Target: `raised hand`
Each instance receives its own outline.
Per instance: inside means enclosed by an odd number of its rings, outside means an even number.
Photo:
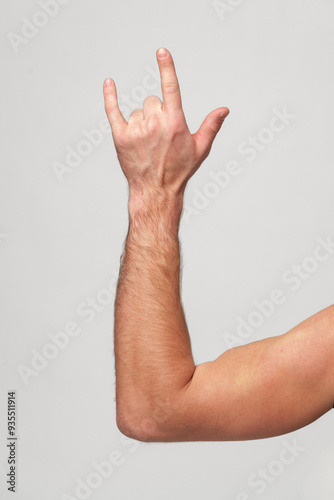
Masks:
[[[156,96],[148,96],[143,103],[143,108],[133,111],[127,122],[119,109],[115,82],[111,79],[104,80],[104,89],[105,109],[110,123],[115,146],[120,164],[129,184],[130,196],[140,197],[148,193],[155,195],[164,192],[183,195],[186,184],[210,152],[213,141],[229,111],[226,107],[219,108],[209,113],[196,133],[190,134],[183,111],[179,85],[172,57],[166,49],[161,48],[156,52],[160,73],[163,102]]]

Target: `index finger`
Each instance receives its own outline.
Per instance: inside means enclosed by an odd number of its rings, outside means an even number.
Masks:
[[[157,57],[159,68],[161,80],[161,85],[163,101],[163,107],[168,111],[177,111],[182,110],[182,104],[180,90],[178,81],[173,60],[171,55],[168,50],[164,48],[160,48],[157,52]]]

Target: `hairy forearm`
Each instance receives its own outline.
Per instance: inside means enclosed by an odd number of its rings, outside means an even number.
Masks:
[[[131,434],[131,429],[136,428],[138,432],[156,432],[173,418],[178,396],[190,381],[195,369],[189,336],[180,297],[180,248],[178,234],[182,205],[181,197],[165,193],[160,195],[130,196],[129,205],[129,227],[121,263],[115,303],[115,326],[114,330],[116,375],[116,398],[118,421],[124,431]],[[165,408],[171,409],[168,416]]]

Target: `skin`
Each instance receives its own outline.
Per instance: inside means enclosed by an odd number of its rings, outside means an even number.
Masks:
[[[163,101],[154,95],[146,98],[142,108],[134,111],[127,122],[119,109],[115,82],[109,78],[103,84],[105,107],[120,165],[129,185],[128,215],[129,226],[121,262],[115,302],[114,338],[116,381],[116,419],[119,430],[128,437],[147,442],[210,441],[259,439],[287,433],[311,423],[334,406],[334,305],[329,306],[284,334],[227,350],[215,360],[195,365],[180,295],[180,245],[178,233],[186,184],[208,155],[214,140],[229,110],[223,106],[209,113],[196,133],[190,134],[183,112],[179,86],[171,54],[166,49],[157,51]]]

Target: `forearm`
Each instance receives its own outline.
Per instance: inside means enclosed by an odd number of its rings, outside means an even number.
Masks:
[[[133,427],[137,432],[159,432],[161,427],[172,420],[179,395],[191,379],[195,368],[189,336],[180,297],[180,252],[178,232],[182,206],[182,198],[163,193],[160,197],[146,194],[144,199],[130,195],[129,206],[129,227],[122,260],[115,302],[115,326],[114,330],[115,348],[117,420],[123,431],[131,434]],[[169,407],[169,415],[165,414]]]

